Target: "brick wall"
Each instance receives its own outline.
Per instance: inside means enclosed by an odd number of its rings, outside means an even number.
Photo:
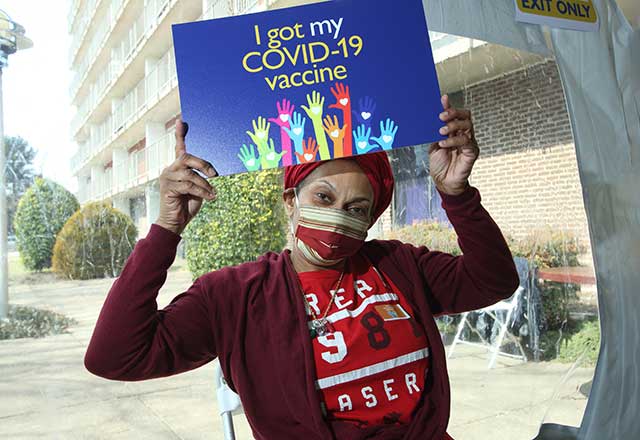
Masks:
[[[589,245],[588,229],[569,118],[559,75],[555,62],[547,61],[490,81],[467,88],[464,92],[464,105],[472,111],[478,142],[481,148],[481,154],[472,174],[471,183],[481,191],[484,205],[504,231],[519,239],[532,230],[549,226],[553,228],[569,230],[578,236],[585,245]]]
[[[455,97],[471,110],[481,153],[471,177],[471,184],[479,188],[485,206],[504,233],[520,239],[533,230],[548,227],[572,231],[588,248],[589,244],[588,229],[569,118],[559,75],[554,61],[548,61],[501,77],[468,87]],[[393,226],[389,209],[382,218],[380,227],[383,234]],[[586,263],[590,261],[587,254]]]

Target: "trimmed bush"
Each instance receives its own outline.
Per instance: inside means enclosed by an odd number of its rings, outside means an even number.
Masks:
[[[430,249],[448,253],[455,255],[460,255],[461,251],[459,247],[456,234],[454,230],[443,223],[433,221],[428,222],[420,222],[390,231],[384,235],[386,239],[393,239],[419,246],[425,246]]]
[[[14,228],[16,235],[18,250],[25,268],[30,271],[40,271],[51,266],[52,253],[57,234],[71,215],[79,209],[79,205],[74,195],[68,191],[62,186],[52,181],[36,177],[32,186],[28,188],[24,195],[20,198],[14,220]]]
[[[212,182],[217,191],[217,199],[212,202],[205,202],[197,216],[190,222],[183,234],[187,264],[194,278],[211,271],[253,260],[268,251],[280,252],[286,244],[286,235],[287,219],[284,213],[282,198],[282,170],[265,170],[260,172],[255,172],[215,178]]]
[[[54,248],[53,257],[53,271],[62,276],[71,279],[87,279],[109,277],[115,277],[119,275],[135,244],[137,231],[132,219],[127,215],[103,202],[94,202],[86,205],[69,219],[58,235]]]

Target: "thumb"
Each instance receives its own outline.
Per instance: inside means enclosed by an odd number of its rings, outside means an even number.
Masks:
[[[181,154],[186,153],[186,149],[185,138],[188,131],[188,124],[180,119],[176,121],[175,133],[176,145],[175,147],[176,157],[179,157]]]

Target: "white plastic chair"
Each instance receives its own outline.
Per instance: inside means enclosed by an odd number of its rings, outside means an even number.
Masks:
[[[222,418],[224,440],[236,440],[233,422],[233,415],[242,413],[243,411],[240,396],[231,390],[223,376],[219,363],[217,363],[215,367],[215,381],[217,388],[217,401],[220,415]]]
[[[499,302],[491,306],[472,312],[466,312],[462,314],[461,320],[457,328],[456,334],[447,354],[447,358],[451,357],[457,344],[464,344],[477,346],[488,347],[491,353],[488,366],[489,369],[494,368],[498,355],[501,355],[522,360],[524,363],[527,360],[526,355],[518,339],[508,331],[509,325],[523,293],[525,289],[520,285],[515,293],[508,299]],[[500,326],[500,330],[493,344],[487,341],[482,334],[473,327],[468,320],[469,313],[485,313],[489,316]],[[517,346],[521,354],[515,355],[500,351],[504,341],[505,337],[511,339]],[[462,340],[461,335],[466,324],[472,331],[478,335],[482,342],[474,342]],[[503,321],[498,312],[506,312],[506,316]]]

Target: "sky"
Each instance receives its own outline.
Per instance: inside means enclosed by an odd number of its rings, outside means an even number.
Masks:
[[[0,0],[0,9],[4,10],[13,20],[24,27],[27,35],[33,42],[33,47],[23,51],[19,51],[9,57],[8,66],[3,69],[3,93],[4,127],[5,135],[20,136],[27,140],[38,152],[35,161],[35,169],[46,177],[54,180],[73,192],[77,191],[77,183],[70,170],[70,159],[77,147],[70,137],[70,124],[74,111],[70,104],[68,88],[73,74],[69,71],[68,52],[70,40],[67,30],[67,18],[70,0]]]

